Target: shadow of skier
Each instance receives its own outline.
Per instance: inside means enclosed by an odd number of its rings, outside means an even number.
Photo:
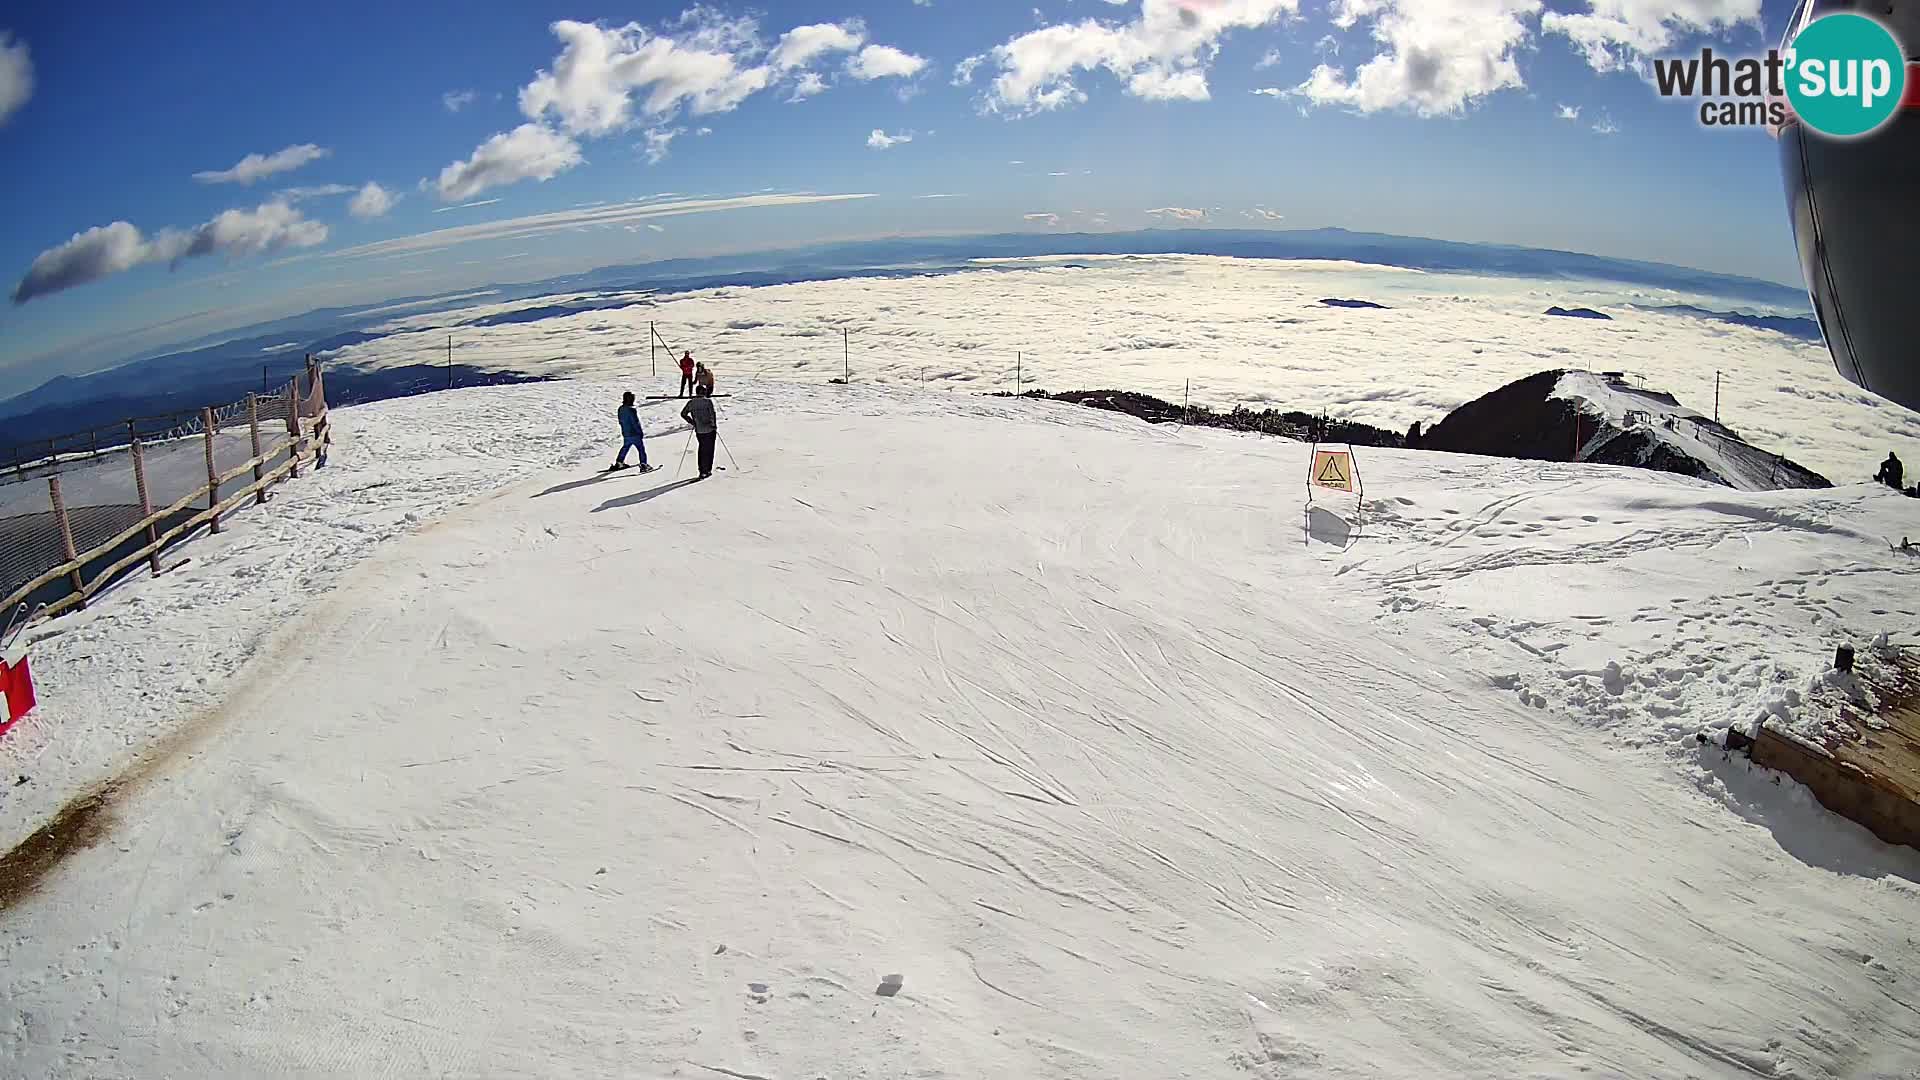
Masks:
[[[594,513],[639,505],[661,496],[673,490],[698,482],[698,477],[691,477],[668,483],[649,490],[605,501],[593,510]]]

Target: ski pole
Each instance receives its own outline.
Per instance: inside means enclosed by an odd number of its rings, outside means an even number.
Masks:
[[[690,429],[688,439],[683,448],[682,456],[676,468],[676,480],[683,469],[686,456],[691,447],[694,435]]]
[[[735,470],[738,470],[737,460],[735,460],[730,450],[725,443],[723,438],[719,437],[716,431],[716,437],[722,448],[728,455],[730,463]]]

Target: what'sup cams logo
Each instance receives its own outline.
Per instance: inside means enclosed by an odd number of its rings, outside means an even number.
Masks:
[[[1853,13],[1834,13],[1810,20],[1788,38],[1783,50],[1772,50],[1763,58],[1727,59],[1705,48],[1698,57],[1656,59],[1653,63],[1656,89],[1662,97],[1700,99],[1700,122],[1707,127],[1780,127],[1795,118],[1815,133],[1846,139],[1875,132],[1893,116],[1909,92],[1909,75],[1904,50],[1889,29],[1872,18]]]

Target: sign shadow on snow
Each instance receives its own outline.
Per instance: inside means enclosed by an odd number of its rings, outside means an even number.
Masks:
[[[639,505],[679,488],[698,482],[697,476],[674,481],[642,492],[607,500],[593,510],[594,513]]]
[[[1351,524],[1343,517],[1317,504],[1306,508],[1303,530],[1306,535],[1304,542],[1310,544],[1315,540],[1338,547],[1344,550],[1352,544],[1356,534]]]

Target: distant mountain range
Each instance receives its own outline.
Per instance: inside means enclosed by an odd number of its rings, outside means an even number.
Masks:
[[[460,307],[568,293],[674,291],[730,286],[743,287],[856,277],[900,277],[1012,268],[979,265],[971,260],[1049,256],[1196,254],[1259,259],[1339,260],[1424,270],[1522,276],[1532,279],[1597,280],[1724,297],[1776,307],[1802,308],[1805,291],[1766,281],[1652,263],[1541,249],[1456,242],[1329,229],[1290,231],[1157,229],[1122,233],[1018,234],[900,239],[830,244],[792,250],[611,266],[530,283],[496,284],[445,296],[407,296],[372,305],[323,308],[194,340],[86,376],[61,376],[0,404],[10,441],[27,441],[114,421],[126,415],[152,413],[230,399],[278,384],[300,366],[304,355],[372,339],[368,329],[401,315],[429,314]],[[1804,330],[1770,326],[1808,321],[1685,309],[1702,317],[1724,317],[1804,337]],[[573,306],[560,304],[551,309],[495,316],[504,323],[539,318]]]
[[[1810,316],[1751,315],[1739,312],[1724,312],[1701,308],[1693,305],[1678,304],[1653,307],[1646,310],[1683,315],[1740,326],[1771,331],[1813,343],[1819,343],[1824,340],[1818,321]]]

